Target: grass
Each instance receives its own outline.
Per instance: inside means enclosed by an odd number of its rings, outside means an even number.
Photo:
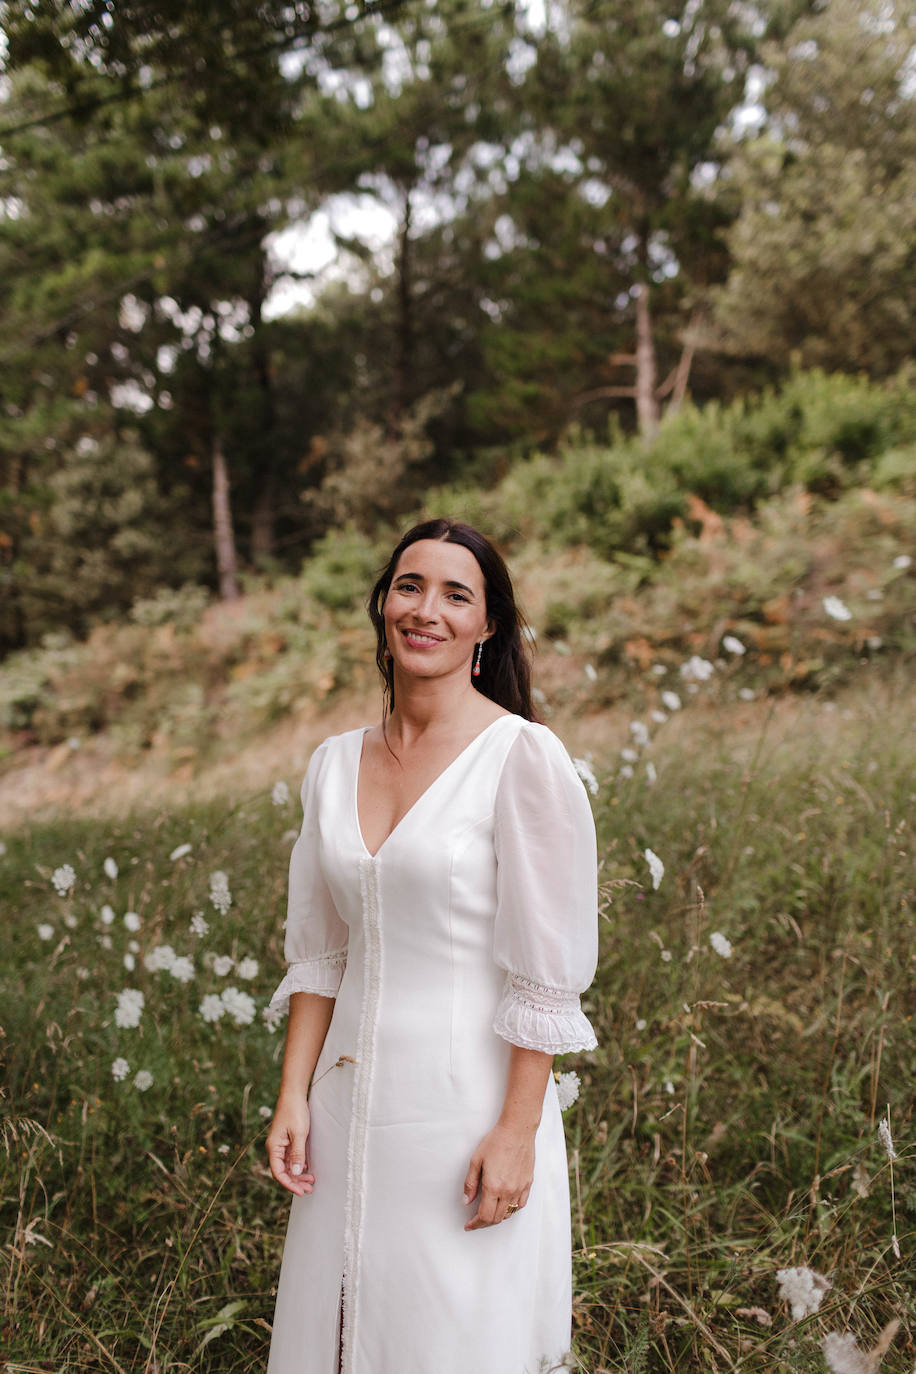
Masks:
[[[610,756],[592,760],[600,785],[594,801],[603,866],[603,958],[588,1000],[601,1048],[563,1062],[582,1077],[581,1097],[568,1113],[576,1287],[576,1349],[582,1371],[826,1370],[818,1341],[828,1332],[854,1332],[865,1351],[894,1317],[904,1324],[883,1360],[884,1371],[912,1370],[916,1327],[912,1256],[916,1244],[912,1067],[916,1061],[914,875],[907,837],[916,793],[911,694],[904,680],[870,674],[832,703],[819,694],[738,708],[713,681],[685,700],[626,768]],[[8,833],[0,878],[8,918],[0,934],[4,1070],[0,1117],[3,1228],[1,1344],[9,1371],[249,1371],[265,1361],[287,1204],[264,1168],[262,1108],[273,1103],[281,1039],[259,1016],[280,970],[286,859],[298,810],[294,800],[272,806],[269,795],[85,822],[65,816]],[[795,1323],[777,1295],[775,1271],[799,1264],[821,1271],[832,1284],[817,1314]],[[259,1010],[250,1024],[206,1023],[197,1012],[203,996],[231,985],[252,996]],[[193,983],[144,967],[143,956],[162,942],[195,959]],[[139,1027],[115,1025],[115,994],[126,986],[145,993]],[[234,901],[223,916],[209,904],[209,874],[225,870]],[[648,667],[633,697],[646,717],[661,684]],[[57,896],[50,875],[65,862],[77,871],[72,895]],[[892,1169],[876,1128],[888,1111],[898,1154]],[[665,876],[653,891],[644,852],[648,846],[665,862]],[[711,947],[713,931],[732,943],[728,959]],[[130,1074],[116,1083],[110,1068],[122,1055]],[[134,970],[123,967],[131,938],[139,943]],[[245,957],[259,961],[256,977],[239,977]],[[215,955],[234,959],[228,976],[211,966]],[[210,932],[192,934],[194,914],[204,914]],[[155,1080],[144,1092],[133,1081],[142,1069]],[[143,923],[134,934],[122,922],[129,910]],[[105,876],[105,857],[117,860],[118,877]]]

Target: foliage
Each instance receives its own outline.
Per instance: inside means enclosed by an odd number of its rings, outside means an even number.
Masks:
[[[576,1278],[576,1347],[582,1369],[714,1367],[758,1374],[778,1368],[821,1368],[816,1341],[828,1331],[854,1329],[865,1347],[890,1317],[916,1318],[906,1269],[914,1235],[912,1063],[916,1042],[906,1011],[914,943],[912,874],[905,847],[914,769],[908,695],[859,688],[835,702],[809,697],[789,711],[736,713],[713,682],[655,733],[630,778],[607,756],[593,759],[603,882],[602,962],[586,1004],[598,1030],[599,1051],[565,1061],[583,1080],[579,1100],[567,1115]],[[280,971],[286,861],[298,810],[282,793],[180,810],[146,810],[101,822],[62,817],[8,834],[0,879],[6,904],[18,915],[0,934],[5,1066],[0,1115],[3,1218],[11,1242],[2,1252],[6,1358],[50,1362],[62,1373],[80,1368],[246,1370],[265,1357],[288,1200],[267,1177],[262,1142],[279,1075],[280,1040],[260,1015]],[[829,1275],[832,1287],[816,1318],[794,1323],[776,1295],[775,1270],[802,1263]],[[128,987],[145,995],[136,1027],[115,1024],[116,995]],[[888,1108],[895,1145],[896,1214],[892,1211],[888,1160],[875,1129]],[[205,994],[239,1010],[210,1023],[199,1012]],[[51,874],[66,862],[76,870],[72,891],[58,896]],[[666,866],[658,891],[648,883],[647,846]],[[209,875],[225,872],[232,903],[226,908]],[[713,931],[729,940],[728,958],[710,943]],[[892,1349],[887,1371],[909,1368]],[[120,1057],[129,1065],[122,1080],[111,1072]]]
[[[636,439],[619,439],[607,447],[573,439],[553,458],[542,454],[515,464],[494,490],[480,494],[451,486],[427,496],[428,507],[461,508],[505,542],[537,537],[557,546],[587,544],[606,559],[622,554],[658,553],[669,546],[676,523],[688,517],[692,495],[722,513],[752,511],[756,504],[794,485],[828,497],[876,478],[885,486],[906,480],[905,448],[916,436],[916,403],[907,371],[887,386],[816,371],[794,373],[781,387],[724,406],[688,407],[666,420],[651,448]],[[886,451],[903,447],[902,457],[882,465]]]
[[[912,353],[911,321],[916,307],[916,276],[912,246],[916,224],[916,191],[911,16],[905,5],[875,0],[832,0],[803,13],[781,44],[764,49],[770,80],[764,99],[767,117],[759,134],[738,144],[724,192],[739,211],[727,238],[733,265],[726,288],[716,295],[718,337],[729,351],[763,357],[791,356],[806,366],[867,370],[873,376],[891,375]]]

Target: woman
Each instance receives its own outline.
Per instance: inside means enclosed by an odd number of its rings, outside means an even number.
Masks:
[[[571,1301],[568,1177],[561,1117],[551,1073],[553,1055],[596,1046],[578,998],[594,974],[597,942],[595,833],[588,801],[563,746],[546,727],[532,722],[527,659],[507,569],[488,541],[467,525],[436,519],[415,527],[400,541],[371,595],[370,608],[387,695],[382,723],[326,740],[310,761],[303,787],[304,824],[292,854],[286,948],[290,969],[275,997],[290,1013],[279,1099],[267,1143],[272,1174],[293,1196],[267,1374],[539,1374],[561,1364],[569,1348]]]

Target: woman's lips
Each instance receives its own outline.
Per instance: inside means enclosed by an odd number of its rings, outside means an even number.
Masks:
[[[406,630],[402,632],[403,636],[409,645],[413,647],[422,649],[427,648],[431,648],[442,642],[442,638],[417,631]]]

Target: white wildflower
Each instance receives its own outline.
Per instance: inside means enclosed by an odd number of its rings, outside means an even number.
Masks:
[[[832,595],[823,598],[822,602],[823,608],[827,615],[836,620],[841,621],[849,621],[852,617],[851,613],[843,601],[837,597]]]
[[[746,649],[743,643],[733,635],[724,635],[722,642],[723,648],[728,652],[734,655],[740,656],[745,654]]]
[[[732,953],[732,947],[731,943],[725,935],[718,931],[710,932],[709,940],[714,952],[723,958],[727,959],[731,957]]]
[[[657,779],[657,771],[654,764],[651,760],[646,763],[646,777],[648,785],[654,785]]]
[[[266,1120],[271,1119],[273,1112],[271,1107],[264,1105],[258,1108],[258,1114],[261,1119]]]
[[[257,960],[251,957],[245,957],[237,964],[237,972],[239,977],[245,980],[250,980],[257,977],[259,970],[259,965]]]
[[[289,801],[289,788],[286,782],[282,780],[278,780],[273,786],[271,793],[271,802],[276,807],[281,807],[286,805]]]
[[[626,747],[621,750],[621,758],[628,763],[636,763],[640,757],[637,750],[627,747]]]
[[[752,701],[756,699],[756,693],[753,688],[744,687],[738,690],[738,698],[744,701]]]
[[[288,844],[294,843],[298,838],[300,832],[295,829],[287,829],[281,837],[281,843]]]
[[[190,930],[197,938],[203,938],[209,933],[209,924],[203,914],[198,912],[192,918],[190,922]]]
[[[214,1023],[220,1020],[225,1013],[226,1009],[219,995],[210,993],[204,996],[200,1005],[200,1014],[207,1023]]]
[[[803,1266],[778,1270],[776,1276],[779,1287],[779,1297],[790,1305],[793,1320],[798,1321],[817,1311],[824,1296],[832,1285],[822,1274]]]
[[[675,712],[680,709],[682,705],[680,697],[673,691],[667,690],[661,693],[661,699],[664,705],[669,712]]]
[[[78,924],[78,920],[74,913],[68,911],[62,916],[63,923],[67,929],[73,930],[77,928]]]
[[[104,926],[110,926],[115,921],[115,913],[111,905],[106,903],[100,908],[100,918]]]
[[[898,1157],[893,1142],[889,1125],[887,1119],[882,1119],[878,1125],[878,1135],[888,1159],[892,1161]]]
[[[670,1079],[666,1079],[664,1083],[664,1089],[668,1095],[674,1095],[675,1089],[673,1082]]]
[[[526,624],[522,628],[522,636],[530,643],[536,642],[537,638],[537,631],[533,626]]]
[[[283,1013],[279,1006],[273,1003],[270,1003],[262,1009],[262,1018],[269,1033],[273,1034],[283,1019]]]
[[[579,1096],[580,1088],[580,1080],[578,1074],[572,1071],[555,1074],[557,1094],[561,1111],[565,1111],[575,1103]]]
[[[648,729],[644,722],[640,720],[633,720],[629,726],[630,732],[637,747],[642,748],[646,747],[649,743],[650,738]]]
[[[232,970],[234,966],[234,961],[230,956],[226,955],[213,956],[212,965],[213,972],[218,976],[223,977],[228,975]]]
[[[904,553],[895,557],[892,565],[895,570],[902,571],[908,570],[912,564],[912,559],[910,555]]]
[[[653,890],[657,890],[659,887],[663,878],[665,870],[663,862],[649,847],[644,850],[644,857],[649,866],[651,877]]]
[[[622,779],[628,780],[633,778],[634,772],[633,766],[627,763],[620,768],[618,776]]]
[[[829,1333],[820,1343],[828,1369],[833,1374],[870,1374],[874,1366],[866,1353],[860,1350],[852,1333]]]
[[[210,875],[210,882],[209,895],[211,903],[220,914],[225,915],[233,903],[229,887],[227,874],[221,870],[217,870]]]
[[[194,979],[195,975],[193,960],[187,956],[176,956],[167,970],[175,980],[184,983],[188,983]]]
[[[657,663],[652,665],[651,671],[654,676],[662,676],[666,674],[668,670],[666,665],[659,663]]]
[[[192,847],[190,843],[183,843],[176,847],[170,852],[169,857],[170,861],[176,861],[186,856],[191,853]]]
[[[866,598],[868,601],[877,602],[883,601],[884,597],[884,591],[880,588],[871,588],[866,591]]]
[[[49,923],[40,923],[37,927],[37,931],[39,938],[43,941],[49,941],[54,938],[55,931],[53,926]]]
[[[592,663],[586,663],[583,670],[586,677],[592,684],[598,680],[598,674]]]
[[[572,758],[573,765],[578,775],[582,780],[591,794],[596,795],[599,789],[598,783],[590,765],[590,760],[587,758]]]
[[[228,1144],[223,1143],[217,1147],[217,1152],[221,1155],[225,1155],[229,1153],[230,1147]]]
[[[131,911],[127,911],[123,918],[123,922],[127,930],[132,933],[136,933],[140,930],[142,923],[141,919],[138,913]]]
[[[116,1025],[122,1029],[135,1028],[139,1025],[145,1003],[145,998],[142,991],[128,987],[117,994],[117,1004],[114,1017]]]
[[[250,1024],[254,1020],[256,1012],[256,1004],[250,995],[234,987],[228,987],[222,992],[221,997],[224,1008],[238,1026]]]
[[[112,1076],[116,1082],[123,1081],[128,1075],[130,1066],[126,1058],[122,1057],[117,1057],[113,1062],[111,1068]]]
[[[640,1018],[636,1020],[635,1026],[637,1031],[641,1032],[645,1030],[647,1026],[647,1022],[645,1018]]]
[[[76,969],[75,976],[80,981],[87,981],[91,977],[88,968],[81,966]]]
[[[144,958],[144,965],[150,972],[161,971],[170,971],[177,957],[172,945],[166,944],[153,947]]]
[[[657,724],[663,724],[668,720],[668,716],[665,712],[658,709],[654,709],[650,712],[650,716],[653,722]]]
[[[68,863],[62,865],[55,869],[51,876],[52,884],[60,897],[67,896],[75,884],[76,876],[75,869]]]
[[[134,953],[128,952],[123,955],[123,965],[126,970],[130,972],[134,971],[136,964],[136,959]]]
[[[538,705],[545,705],[547,700],[546,695],[543,690],[537,687],[533,687],[531,690],[532,701]]]
[[[660,957],[662,962],[669,963],[672,961],[673,956],[670,950],[663,948],[660,952]]]
[[[127,947],[130,952],[137,955],[140,951],[140,945],[138,941],[132,939],[127,942]]]
[[[98,936],[98,941],[102,948],[109,950],[112,948],[112,937],[106,933]]]
[[[707,660],[697,655],[692,655],[680,668],[680,675],[687,682],[705,682],[714,674],[714,665]]]
[[[134,1087],[140,1092],[145,1092],[152,1086],[154,1081],[153,1076],[148,1070],[139,1070],[133,1079]]]
[[[106,857],[103,863],[103,869],[107,877],[113,880],[117,878],[119,870],[116,861],[111,857]]]

